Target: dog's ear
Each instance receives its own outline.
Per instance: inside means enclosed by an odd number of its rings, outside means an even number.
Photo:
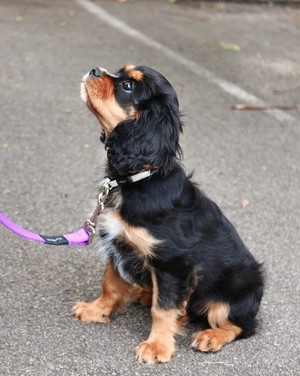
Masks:
[[[156,100],[152,98],[151,103],[140,104],[137,117],[121,123],[116,127],[107,140],[108,154],[109,163],[113,173],[120,176],[124,176],[134,172],[140,171],[146,168],[156,170],[160,173],[166,175],[171,171],[175,163],[175,160],[181,158],[181,149],[179,145],[179,135],[182,129],[180,114],[178,110],[178,103],[175,105],[168,103],[162,104],[159,99]]]

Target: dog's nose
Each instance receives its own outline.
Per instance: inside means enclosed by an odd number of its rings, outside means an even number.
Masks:
[[[101,77],[103,76],[103,72],[97,67],[93,69],[92,69],[89,74],[90,75],[97,77]]]

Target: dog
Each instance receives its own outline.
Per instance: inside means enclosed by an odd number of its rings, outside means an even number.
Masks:
[[[215,352],[234,340],[251,336],[257,327],[257,314],[263,293],[264,273],[262,265],[256,261],[246,247],[235,229],[216,204],[212,201],[191,181],[191,177],[186,174],[180,162],[182,154],[178,139],[183,128],[176,91],[163,75],[149,67],[127,65],[114,75],[102,68],[96,68],[84,76],[81,85],[81,96],[89,109],[99,121],[102,128],[101,139],[107,151],[107,161],[106,176],[121,182],[146,171],[150,172],[147,177],[130,184],[121,184],[111,191],[106,202],[106,208],[99,218],[102,251],[106,256],[107,263],[100,297],[92,302],[78,302],[73,309],[73,315],[84,322],[107,323],[113,312],[124,309],[129,302],[139,302],[151,306],[152,327],[148,338],[136,347],[138,361],[151,364],[169,362],[175,353],[175,337],[189,321],[199,318],[207,322],[207,329],[196,332],[193,337],[192,348],[197,351]]]

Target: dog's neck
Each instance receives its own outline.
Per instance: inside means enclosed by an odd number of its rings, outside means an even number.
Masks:
[[[150,178],[155,172],[156,171],[146,170],[148,171],[145,170],[132,174],[125,176],[119,177],[121,176],[112,176],[107,170],[107,175],[109,182],[110,187],[113,188],[120,186],[128,185],[134,183]]]
[[[109,160],[108,160],[106,172],[108,176],[113,178],[116,179],[122,179],[128,177],[132,177],[136,176],[145,172],[150,172],[149,176],[150,175],[154,173],[159,173],[160,168],[159,166],[155,166],[148,164],[143,165],[142,168],[138,169],[132,169],[128,170],[126,174],[119,175],[114,167],[110,164]]]

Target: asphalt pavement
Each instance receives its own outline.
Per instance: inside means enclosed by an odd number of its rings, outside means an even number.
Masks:
[[[192,334],[198,327],[189,325],[177,342],[177,354],[171,363],[154,366],[137,364],[134,348],[148,336],[151,321],[149,309],[139,306],[130,306],[126,312],[116,314],[108,325],[85,325],[71,316],[71,308],[77,300],[93,300],[99,295],[104,266],[97,251],[97,241],[87,248],[45,246],[22,239],[0,227],[0,375],[64,376],[107,375],[216,375],[300,375],[299,356],[299,320],[300,170],[300,110],[233,110],[232,105],[243,104],[258,106],[273,105],[289,106],[300,105],[300,8],[248,4],[183,2],[153,1],[23,0],[1,0],[0,5],[0,169],[0,210],[19,224],[36,232],[51,234],[70,232],[80,227],[95,204],[97,181],[101,178],[106,155],[99,141],[100,127],[80,99],[79,89],[81,76],[95,66],[101,66],[113,71],[127,63],[148,65],[162,72],[176,88],[184,117],[185,127],[181,142],[185,156],[184,163],[189,172],[194,171],[194,178],[208,195],[217,202],[236,227],[256,258],[264,263],[267,273],[266,289],[259,315],[260,329],[254,337],[232,343],[215,354],[196,353],[190,348]]]

